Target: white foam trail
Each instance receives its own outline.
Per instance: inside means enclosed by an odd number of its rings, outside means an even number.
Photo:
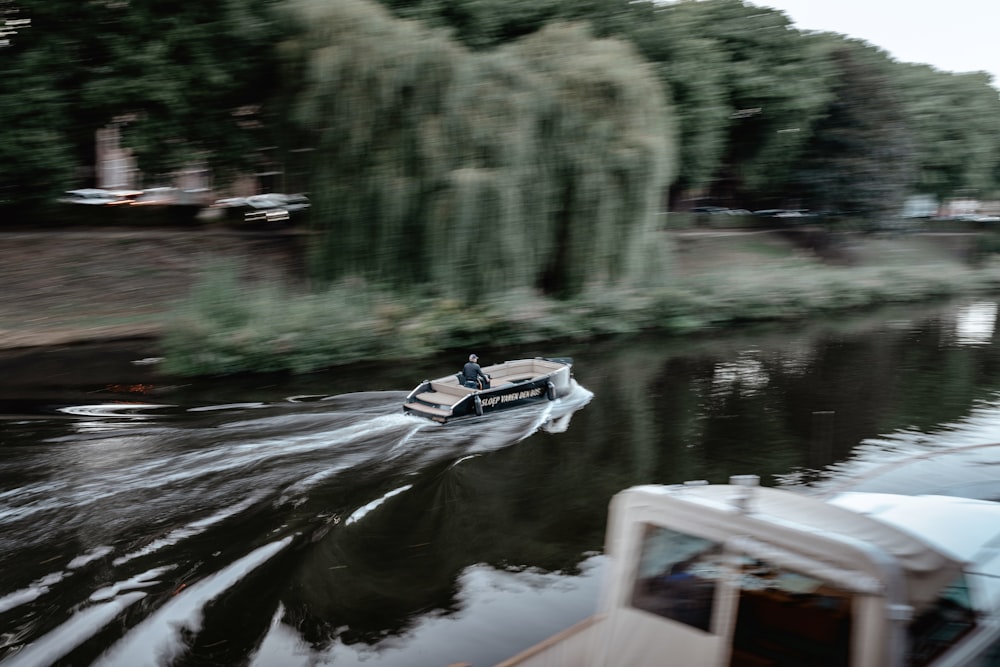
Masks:
[[[324,394],[305,394],[303,395],[297,395],[288,397],[284,400],[295,403],[302,402],[312,402],[317,401],[323,399],[328,396]]]
[[[141,592],[132,592],[110,602],[93,606],[77,613],[67,621],[52,631],[34,641],[23,650],[0,663],[5,667],[36,667],[40,665],[50,665],[62,658],[115,619],[128,607],[147,595]]]
[[[444,425],[421,418],[417,418],[404,414],[404,418],[411,421],[415,419],[420,419],[409,431],[392,446],[390,453],[397,454],[405,450],[407,445],[413,438],[416,434],[425,428],[430,427],[439,427]]]
[[[109,546],[98,546],[87,553],[73,559],[67,566],[70,569],[78,569],[94,561],[99,559],[113,551],[113,547]]]
[[[0,598],[0,613],[4,612],[27,603],[31,602],[48,593],[54,585],[59,583],[65,579],[69,573],[62,571],[48,574],[30,584],[25,588],[8,594]],[[66,567],[71,570],[79,569],[89,563],[106,555],[112,551],[112,547],[104,546],[99,546],[87,553],[73,559]]]
[[[65,572],[55,572],[47,575],[33,582],[25,588],[6,595],[0,599],[0,613],[4,612],[32,601],[49,592],[52,586],[62,581],[65,577]]]
[[[116,471],[116,478],[112,485],[103,479],[72,485],[68,488],[61,484],[29,489],[23,488],[19,494],[12,492],[6,495],[19,498],[21,505],[14,507],[0,507],[0,524],[24,519],[41,512],[58,510],[64,507],[82,508],[124,494],[146,489],[158,489],[178,484],[190,484],[193,478],[229,472],[283,457],[298,455],[340,446],[369,437],[376,437],[398,430],[403,426],[414,429],[414,421],[401,413],[372,418],[344,427],[313,433],[269,438],[179,454],[148,461],[137,461],[130,467]]]
[[[525,431],[515,442],[521,442],[529,437],[539,430],[542,426],[548,422],[553,411],[554,406],[553,402],[546,402],[544,407],[535,417],[535,418],[531,424]]]
[[[116,596],[122,591],[132,590],[138,588],[145,588],[159,583],[157,577],[177,567],[172,565],[153,569],[135,576],[125,581],[116,583],[106,587],[99,589],[90,595],[89,599],[94,602],[100,602],[111,599]]]
[[[361,519],[366,515],[381,505],[389,499],[412,488],[412,485],[408,484],[398,488],[385,494],[381,497],[356,510],[345,520],[345,525],[349,525]]]
[[[267,404],[262,402],[247,402],[245,403],[236,403],[189,408],[187,412],[204,412],[219,411],[233,409],[253,409],[267,407]]]
[[[540,427],[543,431],[554,434],[564,432],[568,429],[572,416],[580,409],[589,403],[593,397],[593,393],[574,382],[573,390],[565,396],[558,399],[554,405],[549,420]]]
[[[278,541],[261,547],[216,573],[187,588],[138,625],[94,662],[95,667],[157,667],[175,662],[183,653],[188,645],[184,638],[200,632],[203,619],[203,609],[211,601],[231,588],[247,575],[279,553],[293,541],[290,536]]]
[[[140,549],[115,559],[113,563],[116,567],[136,558],[142,557],[178,543],[183,540],[205,532],[209,528],[249,508],[263,497],[263,493],[257,493],[232,506],[212,515],[190,523],[183,527],[170,532],[167,536],[154,541]]]
[[[280,507],[293,500],[296,505],[300,503],[309,489],[330,477],[337,475],[350,466],[345,465],[341,465],[321,471],[302,479],[288,487],[285,491],[278,499],[274,501],[274,507]]]
[[[12,523],[47,510],[55,510],[60,509],[65,505],[57,499],[52,498],[47,500],[42,500],[35,502],[28,506],[5,508],[0,510],[0,524],[8,523]]]
[[[137,413],[136,411],[167,408],[176,406],[160,404],[126,403],[110,403],[106,404],[99,404],[76,406],[69,406],[58,408],[59,412],[76,416],[122,418],[145,420],[151,419],[157,415]]]
[[[9,498],[17,498],[22,497],[27,494],[35,493],[40,495],[47,493],[51,493],[59,488],[55,483],[49,482],[39,482],[9,489],[9,490],[0,492],[0,502]]]
[[[284,604],[279,604],[278,608],[273,616],[267,633],[257,650],[250,657],[249,667],[266,667],[276,665],[284,667],[314,667],[327,661],[320,659],[313,653],[313,649],[295,632],[282,622],[285,612]]]

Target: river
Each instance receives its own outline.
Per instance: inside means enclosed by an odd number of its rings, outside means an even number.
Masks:
[[[476,350],[485,363],[535,355],[574,357],[576,387],[558,400],[442,426],[401,414],[401,400],[417,381],[456,370],[464,353],[405,366],[376,363],[296,377],[253,376],[185,381],[160,377],[148,351],[129,343],[0,359],[0,551],[0,665],[236,665],[290,667],[322,664],[415,667],[493,664],[594,612],[604,563],[602,548],[607,504],[614,493],[631,485],[703,479],[723,483],[731,474],[757,473],[767,485],[823,485],[902,455],[940,447],[1000,441],[1000,347],[996,343],[997,302],[977,299],[920,309],[898,309],[799,328],[773,326],[683,340],[639,339],[557,345],[554,349]]]

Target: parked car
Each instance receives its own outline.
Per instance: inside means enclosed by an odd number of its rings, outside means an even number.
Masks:
[[[309,207],[308,199],[305,195],[297,194],[273,193],[265,193],[267,194],[254,195],[246,198],[246,204],[252,208],[257,209],[265,209],[282,208],[290,212],[303,210]]]
[[[816,217],[817,214],[806,209],[766,209],[753,211],[753,215],[761,217],[790,218],[811,217]]]
[[[62,203],[90,205],[105,205],[117,203],[122,199],[113,192],[104,189],[94,188],[79,189],[66,191],[63,196],[57,200]]]
[[[980,223],[989,223],[1000,222],[1000,217],[991,215],[977,214],[962,214],[964,215],[955,216],[955,220]]]
[[[211,207],[215,209],[221,209],[225,217],[231,224],[252,223],[271,223],[288,221],[302,217],[310,206],[308,198],[305,194],[267,193],[244,197],[218,199]]]

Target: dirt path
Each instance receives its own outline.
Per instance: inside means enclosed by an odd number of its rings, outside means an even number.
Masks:
[[[247,260],[246,265],[259,272],[297,273],[301,267],[300,235],[237,232],[220,228],[189,230],[138,230],[104,229],[82,231],[0,232],[0,350],[132,337],[155,337],[160,333],[174,303],[188,293],[200,270],[210,261],[225,258]]]
[[[176,301],[186,296],[204,267],[223,258],[242,261],[251,274],[302,277],[305,240],[302,230],[262,232],[239,231],[214,224],[199,228],[170,229],[126,228],[0,232],[0,350],[135,338],[156,338],[162,331]],[[723,230],[673,231],[674,267],[682,274],[710,273],[784,257],[797,257],[805,261],[829,261],[810,244],[767,231]],[[892,261],[922,262],[932,255],[960,259],[969,253],[970,236],[927,237],[910,241],[868,239],[851,251],[854,262],[882,264]]]

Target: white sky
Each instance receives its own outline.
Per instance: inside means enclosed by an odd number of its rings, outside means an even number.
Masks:
[[[898,61],[931,65],[938,69],[951,72],[985,71],[993,75],[993,87],[1000,89],[1000,0],[835,0],[750,0],[750,4],[778,9],[784,12],[798,29],[834,32],[863,40],[883,49]]]

